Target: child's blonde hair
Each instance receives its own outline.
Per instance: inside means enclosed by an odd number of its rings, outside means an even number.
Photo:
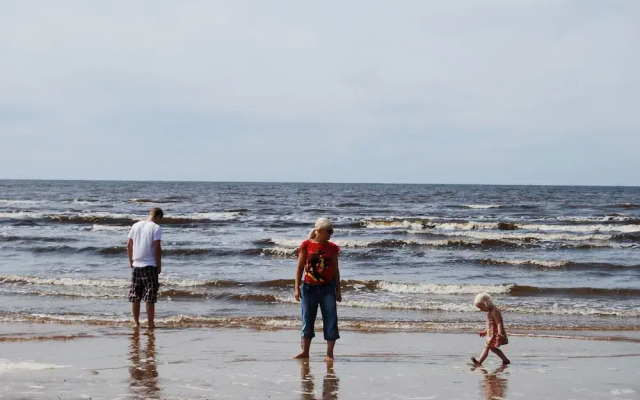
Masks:
[[[474,302],[474,306],[478,307],[479,306],[481,305],[485,307],[489,307],[494,306],[490,295],[486,293],[482,292],[484,293],[479,293],[475,298]]]

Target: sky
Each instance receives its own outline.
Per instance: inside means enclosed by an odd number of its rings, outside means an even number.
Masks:
[[[127,0],[99,1],[0,0],[0,179],[50,179],[403,183],[598,185],[640,185],[640,13],[640,0],[603,0],[301,1]]]

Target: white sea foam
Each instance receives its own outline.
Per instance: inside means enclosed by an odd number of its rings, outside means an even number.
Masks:
[[[500,205],[490,204],[468,204],[470,205],[465,205],[463,206],[472,209],[487,209],[498,208],[502,207]]]
[[[238,212],[208,212],[204,213],[197,213],[189,214],[181,216],[175,216],[178,218],[203,219],[206,219],[214,221],[219,221],[232,220],[238,218],[241,214]]]
[[[507,229],[501,229],[501,223],[497,222],[472,221],[446,222],[432,222],[401,220],[385,221],[387,220],[371,220],[366,222],[366,227],[370,229],[404,228],[409,230],[409,233],[420,233],[424,231],[438,233],[444,231],[488,231],[500,230],[501,232],[512,231]],[[524,223],[508,221],[507,224],[512,224],[513,230],[524,231],[551,232],[577,233],[586,234],[590,233],[595,234],[599,234],[603,232],[623,232],[627,233],[640,232],[640,225],[634,224],[626,225],[604,224],[575,225],[557,224],[538,224]]]
[[[105,225],[95,224],[92,226],[92,230],[95,231],[117,232],[121,233],[126,232],[131,228],[128,226],[119,226]]]
[[[498,229],[499,224],[496,222],[477,222],[472,221],[468,222],[456,222],[438,223],[434,224],[434,228],[432,229],[439,230],[491,230]]]
[[[262,254],[266,254],[279,257],[289,257],[296,256],[298,252],[297,253],[297,249],[287,248],[281,247],[277,247],[275,248],[268,248],[262,249]]]
[[[410,221],[406,220],[400,221],[390,221],[378,220],[376,221],[367,221],[364,226],[369,229],[378,229],[399,228],[403,228],[417,230],[424,229],[426,224],[422,221]]]
[[[541,231],[566,232],[581,232],[585,233],[598,232],[623,232],[627,233],[634,232],[640,232],[640,225],[613,225],[609,224],[603,225],[556,225],[534,224],[517,224],[519,229]]]
[[[0,204],[9,205],[29,205],[42,204],[47,202],[47,200],[29,200],[9,199],[0,199]]]
[[[569,305],[566,306],[555,304],[551,306],[535,306],[529,307],[525,306],[507,307],[502,307],[503,311],[511,313],[531,314],[538,315],[542,314],[555,315],[578,316],[606,316],[632,318],[636,318],[640,317],[640,309],[632,310],[619,310],[607,308],[598,308],[589,306]]]
[[[466,312],[473,312],[477,310],[472,304],[448,303],[421,300],[405,301],[378,301],[356,300],[342,300],[341,306],[358,308],[379,309],[385,309],[431,311]]]
[[[550,234],[534,232],[502,231],[497,232],[487,231],[458,231],[446,232],[444,231],[439,233],[448,236],[457,236],[468,237],[481,240],[517,240],[519,241],[530,238],[542,241],[587,241],[591,240],[598,241],[606,241],[611,239],[613,235],[599,234],[583,234],[585,235],[564,233]]]
[[[515,266],[525,265],[529,265],[540,266],[550,268],[555,268],[564,267],[570,264],[570,262],[566,261],[542,260],[537,260],[515,259],[507,259],[503,260],[490,260],[498,264],[517,265]]]
[[[294,249],[298,248],[302,242],[303,240],[299,239],[277,238],[272,238],[271,241],[273,243],[277,246],[285,248]]]
[[[19,283],[20,284],[43,285],[79,286],[103,287],[107,288],[112,287],[124,288],[129,286],[130,284],[129,280],[123,279],[95,279],[73,278],[45,278],[30,276],[8,275],[10,276],[0,276],[0,283],[11,284]]]
[[[380,240],[364,240],[342,239],[332,240],[332,242],[342,248],[364,248],[369,247],[376,244],[380,242]],[[295,249],[299,248],[300,244],[302,243],[302,239],[275,238],[272,238],[271,241],[277,246],[286,249]],[[411,243],[408,241],[402,241],[409,245]]]
[[[18,212],[0,213],[0,219],[33,219],[40,218],[44,215],[41,213],[30,212],[24,211],[20,211]]]
[[[20,361],[22,362],[16,362],[4,359],[0,359],[0,374],[17,371],[33,371],[53,369],[67,368],[71,366],[66,365],[48,364],[32,362]]]
[[[475,294],[480,292],[493,293],[508,293],[514,286],[513,284],[493,285],[471,285],[449,284],[430,284],[408,283],[397,283],[382,281],[377,284],[378,289],[394,293],[417,294]]]

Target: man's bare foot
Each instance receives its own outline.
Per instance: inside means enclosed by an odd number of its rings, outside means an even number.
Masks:
[[[478,367],[482,366],[482,364],[477,361],[475,357],[471,357],[471,360],[474,365]]]
[[[133,322],[132,327],[135,329],[139,329],[140,327],[140,323],[138,322]]]
[[[334,361],[334,357],[332,356],[327,355],[324,359],[325,362],[330,363]]]
[[[293,359],[308,359],[309,357],[309,353],[302,352],[293,357]]]
[[[502,366],[503,365],[505,366],[510,364],[511,363],[510,360],[506,359],[508,360],[503,360]]]
[[[152,324],[148,326],[148,329],[152,330],[156,328],[155,324]]]

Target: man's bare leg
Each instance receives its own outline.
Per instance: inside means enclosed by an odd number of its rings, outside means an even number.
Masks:
[[[326,356],[324,360],[326,362],[333,361],[334,359],[334,351],[335,341],[327,341],[327,352]]]
[[[135,326],[138,327],[140,326],[139,318],[140,314],[140,302],[132,302],[132,312]]]
[[[150,329],[154,329],[155,327],[154,319],[155,315],[155,305],[156,304],[147,302],[146,305],[146,309],[148,321],[148,328]]]
[[[293,358],[298,359],[310,358],[309,357],[310,346],[312,338],[303,338],[302,341],[302,350],[300,353],[293,357]]]

